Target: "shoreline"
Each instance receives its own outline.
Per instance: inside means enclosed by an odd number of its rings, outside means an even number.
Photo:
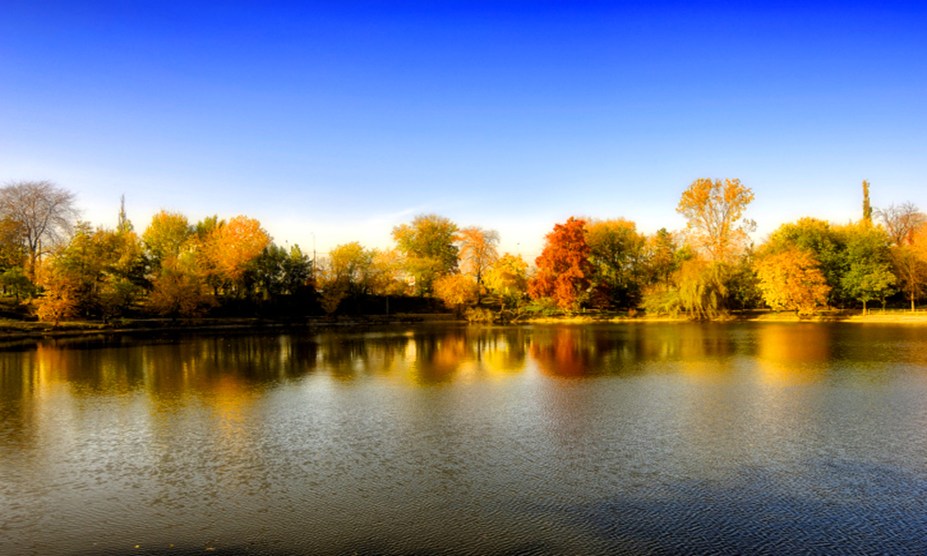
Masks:
[[[354,317],[309,317],[301,319],[237,318],[158,319],[125,320],[113,323],[86,321],[67,321],[56,326],[46,323],[8,319],[0,319],[0,342],[8,340],[34,340],[64,338],[77,338],[98,335],[151,335],[180,332],[199,332],[291,330],[381,327],[427,324],[466,324],[465,320],[455,318],[453,314],[400,314],[387,316],[373,315]],[[927,325],[927,311],[911,312],[892,311],[884,313],[880,310],[866,314],[826,314],[808,318],[800,318],[794,313],[769,313],[734,315],[719,320],[695,321],[682,316],[647,316],[633,317],[610,315],[580,315],[565,317],[543,317],[521,320],[512,326],[557,324],[584,325],[588,324],[679,323],[701,322],[706,323],[753,322],[762,323],[808,323],[835,322],[859,324]]]

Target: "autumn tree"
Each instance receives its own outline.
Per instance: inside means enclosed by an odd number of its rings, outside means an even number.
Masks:
[[[590,278],[593,290],[593,304],[602,307],[621,307],[630,308],[639,304],[644,278],[644,255],[645,237],[637,232],[635,223],[622,219],[593,221],[586,224],[586,239],[589,246],[592,270]]]
[[[155,266],[161,266],[165,261],[179,256],[194,232],[186,216],[182,214],[161,210],[153,216],[151,222],[143,233],[142,240]]]
[[[250,264],[258,258],[271,241],[269,235],[262,228],[260,222],[255,219],[239,215],[208,230],[199,250],[201,268],[213,270],[210,282],[216,292],[223,289],[239,295],[243,292],[243,277]]]
[[[410,291],[409,282],[403,279],[403,272],[402,256],[395,250],[383,250],[373,249],[371,253],[371,264],[369,274],[370,294],[382,296],[395,296],[408,295]]]
[[[529,283],[528,293],[534,299],[549,298],[561,309],[567,311],[576,311],[588,296],[592,268],[589,259],[590,249],[586,240],[585,227],[585,220],[571,217],[564,223],[555,225],[553,231],[547,234],[545,246],[541,254],[536,260],[537,274]]]
[[[927,215],[923,214],[913,203],[907,202],[897,206],[893,204],[884,209],[879,209],[874,212],[881,221],[893,244],[901,246],[912,243],[914,234],[918,229],[927,222]]]
[[[478,294],[478,286],[476,281],[472,276],[459,273],[447,274],[436,279],[434,283],[434,296],[439,299],[449,308],[453,309],[458,316],[460,315],[463,307],[476,302]]]
[[[484,284],[484,275],[489,268],[498,258],[497,245],[499,241],[499,233],[494,230],[487,230],[477,227],[468,227],[459,231],[456,237],[459,248],[460,270],[474,279],[477,285],[478,299]]]
[[[434,280],[441,276],[456,271],[458,262],[458,248],[455,244],[457,225],[445,217],[432,214],[416,216],[411,223],[397,226],[393,229],[392,235],[397,244],[398,250],[403,254],[405,270],[414,280],[416,292],[420,295],[431,294]]]
[[[153,216],[151,222],[141,236],[152,263],[150,278],[151,288],[147,301],[149,309],[158,314],[174,317],[200,315],[213,306],[214,300],[209,296],[203,274],[198,264],[197,247],[198,237],[185,215],[162,210]]]
[[[133,232],[110,230],[100,228],[93,230],[88,223],[79,223],[74,234],[68,244],[58,249],[43,265],[41,285],[44,291],[44,300],[39,302],[40,308],[51,300],[60,305],[65,300],[69,301],[73,313],[86,317],[102,317],[104,321],[126,312],[141,293],[142,287],[138,282],[144,266],[141,247]]]
[[[927,282],[927,225],[922,225],[912,236],[911,243],[891,246],[891,259],[894,273],[898,281],[898,285],[907,297],[912,312],[916,311],[916,302],[923,296]]]
[[[490,293],[498,298],[502,311],[505,311],[506,307],[513,308],[517,307],[526,296],[528,285],[528,264],[521,256],[506,253],[495,261],[486,274],[485,279],[486,286]]]
[[[372,279],[373,251],[366,249],[358,242],[351,242],[337,246],[330,251],[327,263],[320,271],[321,275],[320,282],[322,289],[334,284],[342,284],[349,295],[356,296],[367,294],[370,288]]]
[[[739,179],[712,180],[705,178],[698,178],[683,193],[676,210],[687,219],[687,228],[691,242],[709,261],[730,261],[742,251],[749,239],[748,234],[755,226],[753,221],[742,219],[745,209],[754,198],[753,191],[742,185]]]
[[[147,299],[149,309],[158,314],[175,318],[181,317],[200,316],[215,306],[215,298],[209,295],[206,282],[195,272],[192,263],[192,257],[182,256],[163,266],[160,273],[152,280],[152,289]]]
[[[0,220],[0,270],[4,270],[16,267],[23,267],[26,263],[27,253],[22,239],[23,233],[21,225],[16,221],[9,217],[2,217]]]
[[[40,261],[36,269],[36,279],[43,289],[43,293],[35,301],[36,315],[40,321],[50,322],[57,327],[61,320],[75,316],[78,312],[77,285],[70,276],[52,261]]]
[[[830,288],[827,284],[819,263],[810,251],[792,247],[782,250],[761,255],[756,262],[756,271],[759,278],[759,286],[766,304],[774,310],[794,310],[801,316],[810,316],[820,307],[825,306]]]
[[[49,181],[22,181],[8,184],[0,189],[0,219],[14,224],[19,234],[27,256],[26,273],[31,278],[35,277],[36,264],[40,257],[66,241],[79,214],[74,205],[74,195]]]
[[[772,233],[760,248],[761,253],[768,254],[795,249],[808,252],[816,261],[829,289],[827,304],[833,306],[843,306],[848,300],[843,288],[843,278],[848,269],[848,265],[846,253],[847,235],[846,231],[840,227],[836,227],[825,221],[807,217],[794,222],[783,224]]]

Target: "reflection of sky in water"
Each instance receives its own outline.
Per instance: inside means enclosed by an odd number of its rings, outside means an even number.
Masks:
[[[650,325],[439,328],[421,331],[172,338],[159,341],[122,339],[64,346],[53,343],[0,355],[0,553],[124,553],[137,544],[155,553],[172,544],[195,553],[209,547],[265,553],[414,552],[703,552],[713,550],[779,553],[818,547],[821,552],[924,552],[927,540],[927,340],[917,328],[806,324]]]

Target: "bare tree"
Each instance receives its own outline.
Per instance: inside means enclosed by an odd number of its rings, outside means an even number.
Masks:
[[[0,189],[0,217],[18,224],[22,242],[28,258],[26,271],[28,276],[34,280],[36,265],[41,256],[57,245],[66,240],[78,216],[78,212],[74,206],[74,195],[49,181],[21,181],[7,184]]]
[[[883,223],[894,244],[901,246],[912,243],[913,234],[918,228],[927,221],[927,216],[923,213],[911,202],[906,202],[898,206],[892,205],[885,209],[878,209],[876,213]]]

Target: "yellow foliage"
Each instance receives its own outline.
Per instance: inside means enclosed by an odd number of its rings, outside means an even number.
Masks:
[[[830,289],[816,259],[810,252],[795,248],[790,248],[774,254],[765,255],[756,262],[756,269],[759,280],[759,286],[765,302],[774,310],[795,310],[801,316],[813,314],[816,309],[825,305]]]
[[[677,207],[677,211],[688,219],[687,228],[694,247],[705,253],[710,261],[729,261],[743,249],[748,239],[747,232],[752,230],[753,222],[741,219],[746,207],[754,198],[753,191],[742,185],[739,179],[711,180],[704,177],[694,181],[683,194]]]
[[[434,283],[434,296],[441,300],[449,307],[458,308],[466,304],[474,303],[477,299],[478,286],[474,278],[461,274],[449,274],[438,278]]]
[[[78,307],[78,299],[76,293],[76,285],[65,273],[61,272],[53,264],[40,262],[36,270],[37,281],[44,290],[44,294],[35,300],[36,312],[39,319],[44,322],[53,322],[56,326],[61,320],[74,316]]]

